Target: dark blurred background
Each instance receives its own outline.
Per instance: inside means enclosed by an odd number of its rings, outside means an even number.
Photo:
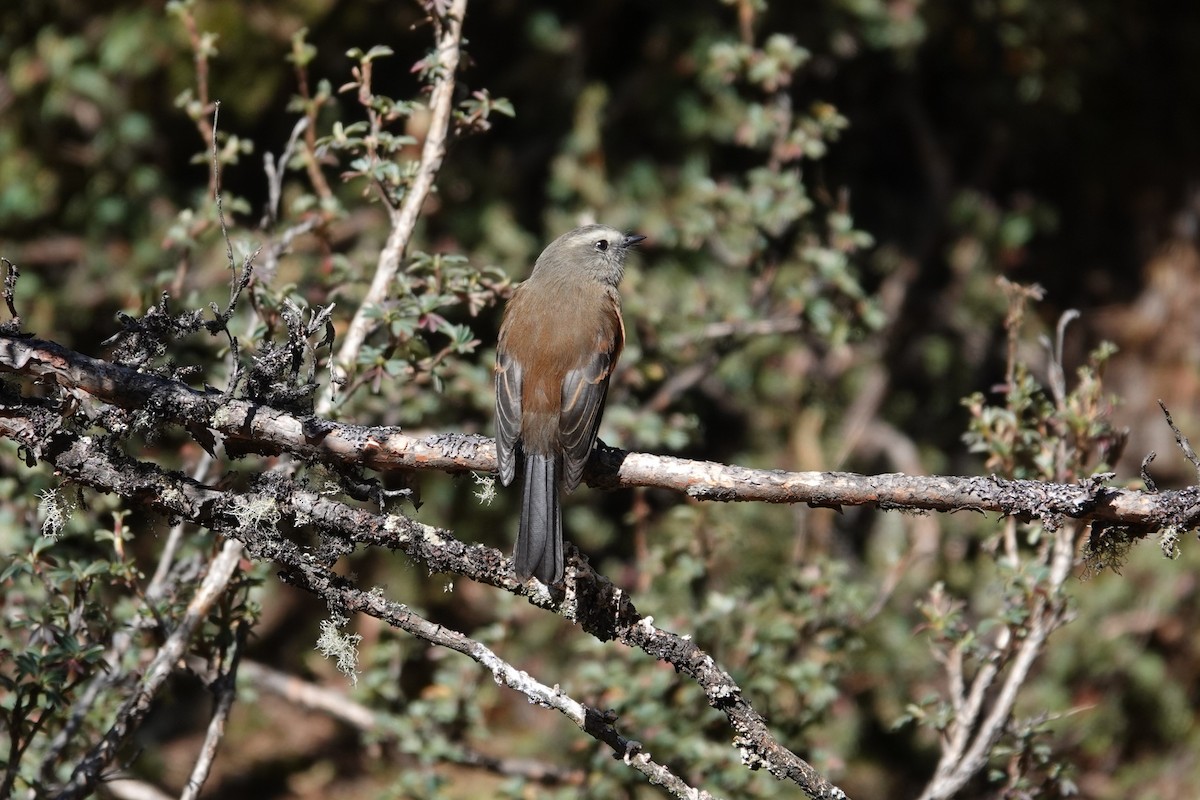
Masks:
[[[1104,339],[1119,347],[1104,372],[1116,425],[1131,430],[1117,480],[1135,482],[1142,457],[1157,449],[1154,473],[1164,487],[1195,482],[1156,406],[1163,398],[1184,430],[1200,436],[1200,150],[1200,6],[1170,2],[979,0],[532,2],[497,0],[469,5],[461,98],[481,88],[512,103],[515,116],[494,115],[490,130],[454,140],[417,235],[423,252],[458,254],[519,280],[544,243],[583,219],[596,219],[649,236],[624,285],[630,345],[610,398],[602,439],[625,447],[779,469],[974,474],[985,468],[961,441],[969,419],[961,398],[1005,381],[1007,299],[995,279],[1041,284],[1046,294],[1021,328],[1021,356],[1044,381],[1047,349],[1038,342],[1069,308],[1082,312],[1065,337],[1068,372]],[[119,312],[140,313],[167,289],[180,307],[201,307],[228,294],[223,244],[212,227],[188,239],[208,186],[208,154],[185,104],[200,84],[186,29],[162,2],[49,0],[0,6],[0,254],[22,268],[19,302],[27,331],[98,356]],[[911,794],[934,764],[932,739],[888,726],[929,678],[910,636],[912,602],[935,579],[972,594],[985,553],[961,541],[986,536],[989,522],[903,520],[869,511],[699,506],[663,492],[582,493],[568,511],[574,541],[678,629],[707,619],[714,649],[738,628],[710,606],[718,594],[744,615],[785,613],[771,604],[779,565],[837,564],[801,578],[806,593],[867,591],[897,552],[933,540],[934,565],[891,587],[890,614],[864,621],[852,667],[841,644],[779,644],[781,669],[831,647],[841,667],[763,685],[786,694],[772,718],[836,778],[872,797]],[[1074,585],[1086,622],[1064,632],[1031,702],[1076,713],[1054,741],[1090,797],[1183,797],[1200,775],[1193,748],[1200,667],[1187,623],[1200,609],[1188,560],[1164,564],[1151,544],[1124,573]],[[298,168],[287,184],[283,219],[260,228],[267,192],[261,155],[281,152],[297,119],[293,37],[307,27],[309,83],[327,80],[335,93],[320,114],[320,136],[363,117],[352,93],[335,92],[350,76],[349,48],[388,44],[396,53],[375,63],[375,91],[409,99],[422,87],[411,67],[429,48],[430,31],[416,2],[298,0],[289,3],[208,1],[193,5],[199,28],[219,35],[205,73],[209,98],[221,101],[219,129],[242,147],[221,178],[236,240],[254,243],[302,217],[311,191]],[[450,303],[438,313],[473,330],[479,345],[410,384],[385,385],[341,410],[353,420],[427,430],[490,431],[489,365],[500,312],[492,296],[480,309]],[[294,749],[255,758],[249,745],[223,766],[209,796],[369,796],[394,778],[356,759],[357,738],[323,720],[294,742],[265,742],[256,721],[243,719],[245,741]],[[338,299],[343,326],[387,233],[385,216],[361,183],[342,183],[337,153],[321,153],[336,202],[320,239],[300,239],[272,287],[315,304]],[[473,634],[514,637],[548,677],[592,656],[588,642],[546,655],[567,629],[476,585],[445,595],[436,576],[372,556],[354,569]],[[277,585],[269,575],[254,656],[337,686],[340,679],[310,652],[321,607]],[[511,497],[481,509],[466,478],[424,477],[420,519],[507,549],[515,523]],[[406,676],[366,687],[402,716],[437,694],[442,656],[368,630],[372,656]],[[490,694],[477,701],[497,727],[542,726],[520,748],[580,737]],[[148,769],[170,786],[173,747],[186,754],[195,726],[180,716],[163,728]],[[775,796],[770,779],[742,786],[735,765],[724,780],[731,796]],[[330,767],[317,776],[294,767],[295,754],[329,752]],[[851,628],[865,604],[846,597],[844,608],[820,610]],[[753,648],[728,645],[734,670],[754,668]],[[470,776],[429,792],[477,796]],[[707,719],[712,747],[733,757],[720,724]],[[422,141],[419,111],[398,126]],[[282,706],[268,729],[295,731]],[[180,344],[210,358],[219,342]],[[138,541],[137,552],[152,560],[156,542]],[[637,689],[660,698],[673,683]],[[786,608],[800,627],[811,609]],[[893,669],[912,679],[888,685]]]

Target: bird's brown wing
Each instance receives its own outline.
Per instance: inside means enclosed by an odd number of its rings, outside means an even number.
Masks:
[[[609,381],[623,348],[624,332],[618,313],[616,330],[599,334],[595,349],[588,360],[566,374],[563,384],[559,428],[563,457],[562,485],[569,492],[578,486],[595,440],[603,412]]]
[[[508,356],[506,351],[500,350],[497,355],[497,361],[495,369],[495,421],[498,468],[502,485],[508,486],[515,476],[516,460],[516,446],[521,432],[522,396],[522,372],[520,363]]]

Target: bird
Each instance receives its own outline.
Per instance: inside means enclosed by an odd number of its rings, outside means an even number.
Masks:
[[[538,257],[528,278],[515,289],[505,308],[498,339],[495,370],[495,419],[498,469],[502,486],[511,485],[520,461],[523,467],[521,515],[513,559],[516,576],[523,582],[534,576],[547,585],[559,584],[564,576],[563,538],[559,490],[569,492],[578,486],[598,432],[611,376],[623,351],[625,335],[618,290],[628,253],[646,237],[591,223],[572,230],[552,241]]]

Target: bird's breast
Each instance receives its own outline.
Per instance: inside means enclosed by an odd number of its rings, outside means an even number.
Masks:
[[[516,290],[507,307],[500,335],[499,348],[510,358],[521,364],[523,377],[522,394],[523,414],[557,414],[560,408],[562,387],[567,374],[591,361],[597,352],[612,352],[620,347],[623,333],[619,310],[619,301],[614,292],[599,284],[576,286],[551,285],[543,286],[527,282]]]

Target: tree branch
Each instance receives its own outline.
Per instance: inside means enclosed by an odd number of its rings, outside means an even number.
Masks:
[[[391,210],[391,232],[379,256],[372,283],[342,339],[342,344],[333,363],[334,379],[328,383],[317,406],[319,413],[327,413],[332,410],[334,393],[339,385],[345,382],[374,323],[370,312],[384,302],[406,253],[423,206],[432,189],[445,155],[453,108],[453,98],[461,52],[462,28],[467,6],[466,0],[453,0],[444,16],[430,12],[437,31],[435,48],[438,66],[433,81],[430,99],[430,120],[416,173],[399,208]]]
[[[1012,654],[1008,652],[1013,632],[1006,627],[1001,633],[1001,641],[993,649],[994,657],[982,665],[973,682],[970,698],[964,706],[958,708],[935,773],[921,796],[921,800],[947,800],[959,792],[967,782],[985,767],[994,747],[1009,723],[1019,690],[1025,685],[1036,658],[1042,654],[1046,640],[1064,621],[1066,609],[1060,590],[1071,574],[1075,559],[1081,526],[1073,523],[1045,535],[1054,536],[1046,589],[1037,595],[1036,604],[1029,614],[1030,623]],[[1002,664],[1007,662],[1008,670],[998,691],[990,700],[990,708],[984,705],[984,695],[992,691]],[[961,678],[961,657],[955,661]],[[961,649],[956,648],[956,655],[961,656]]]
[[[284,518],[309,521],[323,531],[355,543],[401,549],[438,571],[456,573],[527,597],[537,605],[559,613],[601,640],[617,639],[671,664],[702,686],[710,705],[726,714],[747,765],[765,769],[816,797],[839,797],[841,792],[774,739],[732,678],[690,640],[658,629],[636,611],[626,595],[592,570],[572,547],[565,593],[514,581],[510,562],[494,549],[464,544],[450,534],[399,515],[379,516],[300,489],[282,477],[264,494],[229,495],[144,463],[128,462],[95,440],[64,429],[59,409],[32,400],[0,409],[0,434],[18,440],[28,461],[40,457],[73,480],[127,497],[242,540],[256,557],[273,559],[284,566],[283,578],[348,608],[365,612],[436,644],[460,651],[492,670],[497,680],[568,716],[623,757],[631,757],[637,746],[619,735],[604,715],[524,677],[477,642],[416,617],[406,608],[360,590],[302,557],[293,545],[243,522],[246,502],[275,502]],[[1117,526],[1141,533],[1163,527],[1194,529],[1200,512],[1200,489],[1151,493],[1103,487],[1104,475],[1073,485],[999,479],[765,471],[601,448],[594,452],[587,477],[594,487],[651,486],[674,489],[697,499],[810,503],[814,505],[872,504],[886,509],[989,510],[1059,525],[1064,517],[1100,521],[1092,535],[1113,535]],[[0,333],[0,370],[33,379],[51,378],[76,400],[145,411],[158,420],[220,433],[228,453],[285,452],[336,466],[494,471],[494,445],[488,438],[471,435],[408,436],[395,429],[343,425],[194,389],[177,382],[85,356],[50,342]],[[963,739],[930,787],[936,797],[959,782],[964,769],[976,769],[980,751],[999,731],[990,714],[976,735]],[[138,692],[105,739],[79,767],[70,787],[90,787],[113,753],[107,742],[127,729],[138,711]],[[638,757],[633,765],[655,782],[677,780],[651,761]],[[1010,669],[998,707],[1007,706],[1014,675],[1028,671],[1031,655]],[[1040,647],[1052,625],[1029,637]],[[154,662],[170,655],[168,645]]]
[[[118,747],[139,724],[148,712],[152,700],[184,654],[188,643],[214,603],[223,593],[242,556],[242,543],[231,539],[226,541],[218,557],[213,560],[203,583],[191,601],[180,623],[160,649],[131,695],[122,706],[108,732],[81,760],[74,771],[69,782],[56,796],[60,800],[76,800],[90,795],[101,777],[101,773],[115,757]],[[104,473],[110,477],[120,474],[120,467],[110,463]],[[96,451],[86,463],[97,464],[105,459]],[[77,440],[76,445],[84,445],[83,450],[88,450],[86,440]],[[95,483],[79,479],[80,483],[101,488]]]
[[[454,573],[527,597],[536,605],[562,615],[602,641],[616,640],[640,649],[698,682],[711,706],[725,714],[735,732],[734,744],[742,750],[743,763],[794,783],[812,797],[838,798],[846,796],[803,760],[777,742],[731,676],[689,638],[662,630],[638,613],[628,595],[597,572],[569,545],[565,592],[533,582],[522,584],[514,579],[510,560],[492,548],[461,543],[448,532],[397,514],[381,515],[341,503],[283,480],[274,481],[271,493],[227,493],[145,463],[132,461],[95,438],[60,430],[45,436],[38,455],[68,479],[186,519],[240,541],[254,558],[274,560],[284,567],[284,579],[332,599],[348,609],[362,611],[434,643],[462,652],[492,670],[498,681],[524,692],[540,704],[558,709],[656,783],[671,784],[667,773],[616,732],[608,715],[585,706],[522,675],[476,641],[422,619],[403,606],[357,588],[320,565],[276,533],[244,522],[248,504],[274,504],[279,518],[313,525],[323,532],[353,543],[397,549],[427,564],[432,571]],[[110,753],[118,731],[117,725],[80,767],[65,797],[76,797],[94,782]],[[38,432],[28,418],[0,416],[0,434],[17,440],[29,450],[28,438]],[[142,684],[161,679],[162,665],[179,657],[170,641],[160,652]],[[119,718],[124,730],[150,692],[140,687]],[[184,640],[182,626],[171,637],[181,645]]]
[[[460,633],[424,619],[400,603],[389,601],[376,592],[360,590],[274,531],[244,522],[247,504],[275,504],[282,519],[314,525],[324,533],[357,543],[399,549],[428,563],[433,570],[456,573],[530,598],[538,605],[558,611],[604,641],[614,638],[636,645],[699,680],[714,707],[725,710],[740,734],[737,744],[753,754],[753,762],[785,778],[803,776],[814,797],[845,797],[802,761],[776,743],[725,672],[687,639],[659,630],[635,612],[626,595],[576,557],[568,594],[553,599],[543,585],[518,583],[512,576],[510,561],[493,548],[460,543],[447,532],[398,515],[377,515],[290,485],[276,484],[274,494],[224,492],[117,454],[94,438],[59,430],[43,450],[43,458],[68,480],[128,499],[231,536],[189,607],[183,624],[172,633],[104,739],[87,754],[57,798],[68,800],[88,795],[118,747],[145,714],[151,699],[180,657],[196,625],[223,588],[244,547],[251,556],[280,564],[283,580],[318,595],[337,608],[366,613],[426,641],[464,653],[490,670],[498,683],[520,691],[540,705],[561,711],[590,735],[611,747],[627,764],[680,797],[711,797],[689,786],[617,731],[613,715],[575,701],[556,687],[546,686],[504,661],[485,646]],[[21,425],[0,416],[0,435],[23,437]]]
[[[226,660],[220,667],[218,675],[210,687],[216,696],[213,711],[201,750],[190,776],[180,796],[180,800],[196,800],[214,764],[218,748],[224,736],[226,724],[237,695],[237,675],[241,654],[248,631],[248,624],[244,620],[238,623]]]
[[[584,478],[596,488],[654,487],[678,491],[698,500],[803,503],[821,507],[872,505],[887,510],[996,512],[1024,519],[1068,518],[1103,522],[1113,536],[1112,526],[1127,528],[1135,537],[1167,527],[1190,531],[1200,525],[1200,487],[1155,493],[1104,486],[1104,475],[1074,485],[984,477],[868,475],[840,472],[794,472],[763,470],[626,451],[599,445],[593,453]],[[208,428],[222,436],[229,455],[289,452],[299,457],[336,466],[359,466],[381,471],[400,469],[496,472],[494,441],[480,435],[442,434],[411,436],[395,428],[340,424],[312,416],[303,416],[214,393],[200,392],[182,384],[82,355],[50,342],[0,333],[0,370],[32,377],[52,377],[67,390],[84,393],[125,409],[150,409],[167,421],[189,428]]]
[[[259,690],[279,696],[291,705],[319,712],[363,732],[371,733],[386,740],[391,739],[387,715],[356,701],[340,690],[315,684],[255,661],[245,661],[239,667],[239,677]],[[529,758],[510,758],[494,757],[461,745],[456,750],[444,754],[445,759],[453,763],[480,768],[499,775],[523,777],[528,780],[550,784],[583,785],[585,774],[582,770],[563,767]]]
[[[556,710],[568,717],[586,733],[608,745],[625,763],[644,775],[654,784],[662,786],[677,797],[710,800],[713,796],[688,785],[666,767],[654,762],[639,742],[627,739],[616,730],[614,713],[601,711],[574,700],[557,686],[547,686],[497,656],[491,649],[459,632],[426,620],[401,603],[387,600],[377,593],[355,588],[344,578],[308,560],[292,543],[276,539],[268,557],[284,566],[280,576],[285,582],[306,590],[345,610],[362,612],[426,641],[458,652],[471,658],[490,671],[496,683],[523,693],[537,705]]]

